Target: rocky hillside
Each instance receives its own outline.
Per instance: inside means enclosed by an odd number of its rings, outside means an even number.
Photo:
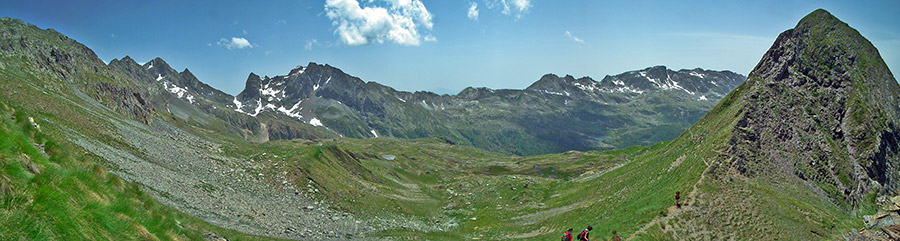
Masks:
[[[837,239],[852,228],[863,228],[861,216],[875,213],[880,201],[897,192],[897,166],[900,162],[897,121],[900,110],[900,87],[872,44],[857,31],[821,8],[803,18],[795,27],[780,34],[744,83],[726,97],[702,119],[674,142],[670,148],[690,150],[684,163],[691,162],[691,156],[697,156],[706,168],[690,190],[685,207],[667,209],[667,214],[645,225],[636,235],[658,239],[677,239],[687,237],[707,237],[718,240],[788,239],[809,240]]]
[[[841,203],[856,204],[863,202],[868,195],[895,192],[898,186],[900,154],[900,88],[875,47],[855,30],[823,10],[818,10],[802,19],[794,29],[783,32],[750,75],[747,97],[749,101],[743,108],[741,118],[733,133],[728,152],[735,156],[734,168],[746,176],[778,176],[785,175],[801,179],[817,192]]]

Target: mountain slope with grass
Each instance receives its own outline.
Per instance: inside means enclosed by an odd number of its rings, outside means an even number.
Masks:
[[[142,190],[139,184],[126,181],[108,172],[102,164],[101,158],[71,144],[47,134],[41,124],[28,114],[0,102],[0,160],[0,201],[0,240],[41,240],[45,239],[84,240],[199,240],[217,237],[227,237],[233,240],[260,240],[260,238],[216,227],[158,202]]]
[[[458,149],[438,140],[417,142],[340,139],[294,154],[295,146],[289,143],[279,154],[287,162],[302,166],[334,160],[351,160],[371,172],[288,171],[288,176],[309,181],[337,206],[361,216],[406,216],[423,221],[418,225],[384,230],[372,235],[398,238],[469,239],[554,239],[568,227],[595,226],[594,237],[608,237],[613,230],[637,240],[680,240],[684,239],[739,240],[765,239],[808,240],[838,239],[851,229],[864,227],[860,216],[874,213],[883,197],[896,194],[897,142],[893,141],[900,88],[875,48],[859,33],[824,10],[817,10],[800,21],[796,27],[781,34],[745,83],[726,96],[715,108],[675,140],[651,146],[600,152],[574,152],[528,157],[506,157]],[[316,154],[336,151],[351,153],[357,158],[336,158]],[[682,207],[674,206],[674,192],[683,192]],[[337,163],[300,170],[326,170]],[[334,178],[361,181],[352,183],[329,181]]]

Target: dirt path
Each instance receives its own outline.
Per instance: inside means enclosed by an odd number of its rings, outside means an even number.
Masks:
[[[707,166],[702,173],[698,181],[692,186],[692,190],[686,195],[685,199],[686,201],[682,204],[680,209],[674,205],[667,207],[667,215],[663,217],[660,217],[650,221],[637,231],[628,236],[625,241],[632,240],[640,234],[646,234],[648,229],[653,226],[664,222],[666,223],[676,216],[684,210],[693,208],[693,206],[699,194],[698,187],[701,183],[702,184],[706,174],[710,167],[709,163],[704,159],[703,162]]]

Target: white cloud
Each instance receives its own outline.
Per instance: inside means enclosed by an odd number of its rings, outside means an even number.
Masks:
[[[307,41],[305,46],[304,47],[307,51],[311,51],[314,44],[317,44],[317,39],[312,39]]]
[[[471,2],[468,11],[467,15],[469,19],[477,21],[478,20],[479,12],[477,8],[477,3],[475,2]]]
[[[512,0],[513,5],[516,7],[519,12],[524,12],[531,8],[532,4],[531,6],[530,0]]]
[[[275,21],[275,23],[276,25],[281,24],[287,24],[286,20],[282,19],[280,20]]]
[[[571,32],[567,31],[566,30],[564,35],[569,38],[578,43],[583,44],[584,42],[584,40],[578,37],[573,35]]]
[[[255,47],[254,45],[250,43],[247,39],[243,38],[235,37],[233,37],[229,40],[225,38],[220,39],[217,43],[217,45],[226,47],[226,48],[230,50],[235,49],[251,48]]]
[[[520,18],[530,10],[532,6],[531,0],[485,0],[485,6],[489,9],[500,8],[502,14],[511,16],[515,15],[516,20]]]
[[[437,41],[436,37],[429,35],[424,37],[424,41],[429,42],[435,42]]]
[[[420,29],[430,30],[433,28],[432,15],[420,0],[382,0],[378,2],[385,2],[387,6],[376,6],[374,0],[368,0],[369,6],[361,6],[357,0],[326,0],[325,9],[326,16],[332,20],[332,25],[336,27],[334,33],[338,35],[342,42],[349,45],[361,45],[375,43],[391,42],[403,45],[418,46],[421,41]]]

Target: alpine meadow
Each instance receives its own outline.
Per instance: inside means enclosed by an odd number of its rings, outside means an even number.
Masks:
[[[190,35],[168,36],[172,42],[148,48],[124,31],[111,35],[112,41],[129,46],[119,50],[79,30],[93,25],[56,30],[52,16],[4,13],[0,27],[0,240],[557,240],[570,228],[575,241],[583,231],[595,240],[900,240],[900,143],[900,86],[888,66],[897,57],[875,48],[883,43],[893,52],[898,42],[875,40],[825,9],[807,8],[791,28],[762,40],[768,47],[748,73],[676,62],[657,52],[607,45],[576,27],[553,40],[537,39],[541,44],[574,44],[574,50],[503,43],[514,51],[483,49],[441,68],[420,67],[461,52],[455,41],[477,48],[500,39],[501,25],[556,24],[556,20],[532,23],[542,16],[540,4],[563,4],[528,0],[447,2],[326,0],[299,12],[324,23],[317,38],[292,40],[276,31],[249,31],[144,59],[148,52],[180,45]],[[601,78],[548,73],[576,63],[593,48],[608,49],[612,59],[618,47],[632,52],[634,58],[601,63],[633,61],[643,67],[622,67]],[[452,94],[426,90],[408,91],[417,85],[384,84],[382,74],[417,80],[446,76],[442,81],[451,89],[466,72],[475,72],[484,87],[460,87]],[[228,85],[215,72],[232,73],[228,66],[196,62],[202,57],[213,63],[234,62],[286,67],[271,75],[244,72]],[[564,57],[534,60],[561,64],[518,65],[521,70],[495,67],[523,63],[542,47]],[[610,37],[645,45],[644,36],[609,33]],[[496,76],[512,72],[521,85],[506,87]],[[471,23],[480,37],[454,36]],[[675,59],[699,58],[714,58],[712,54],[685,52]],[[276,18],[267,25],[315,25]],[[281,52],[295,52],[293,62],[276,61]],[[206,56],[188,51],[221,51],[223,55]],[[289,44],[272,52],[265,49],[280,45],[264,35]],[[124,16],[104,7],[97,15]],[[216,6],[206,6],[209,15],[218,17]],[[221,26],[249,24],[242,19]],[[521,81],[520,73],[539,73]],[[132,50],[138,55],[109,55]],[[664,35],[673,42],[684,35]],[[377,76],[379,83],[359,76]]]

